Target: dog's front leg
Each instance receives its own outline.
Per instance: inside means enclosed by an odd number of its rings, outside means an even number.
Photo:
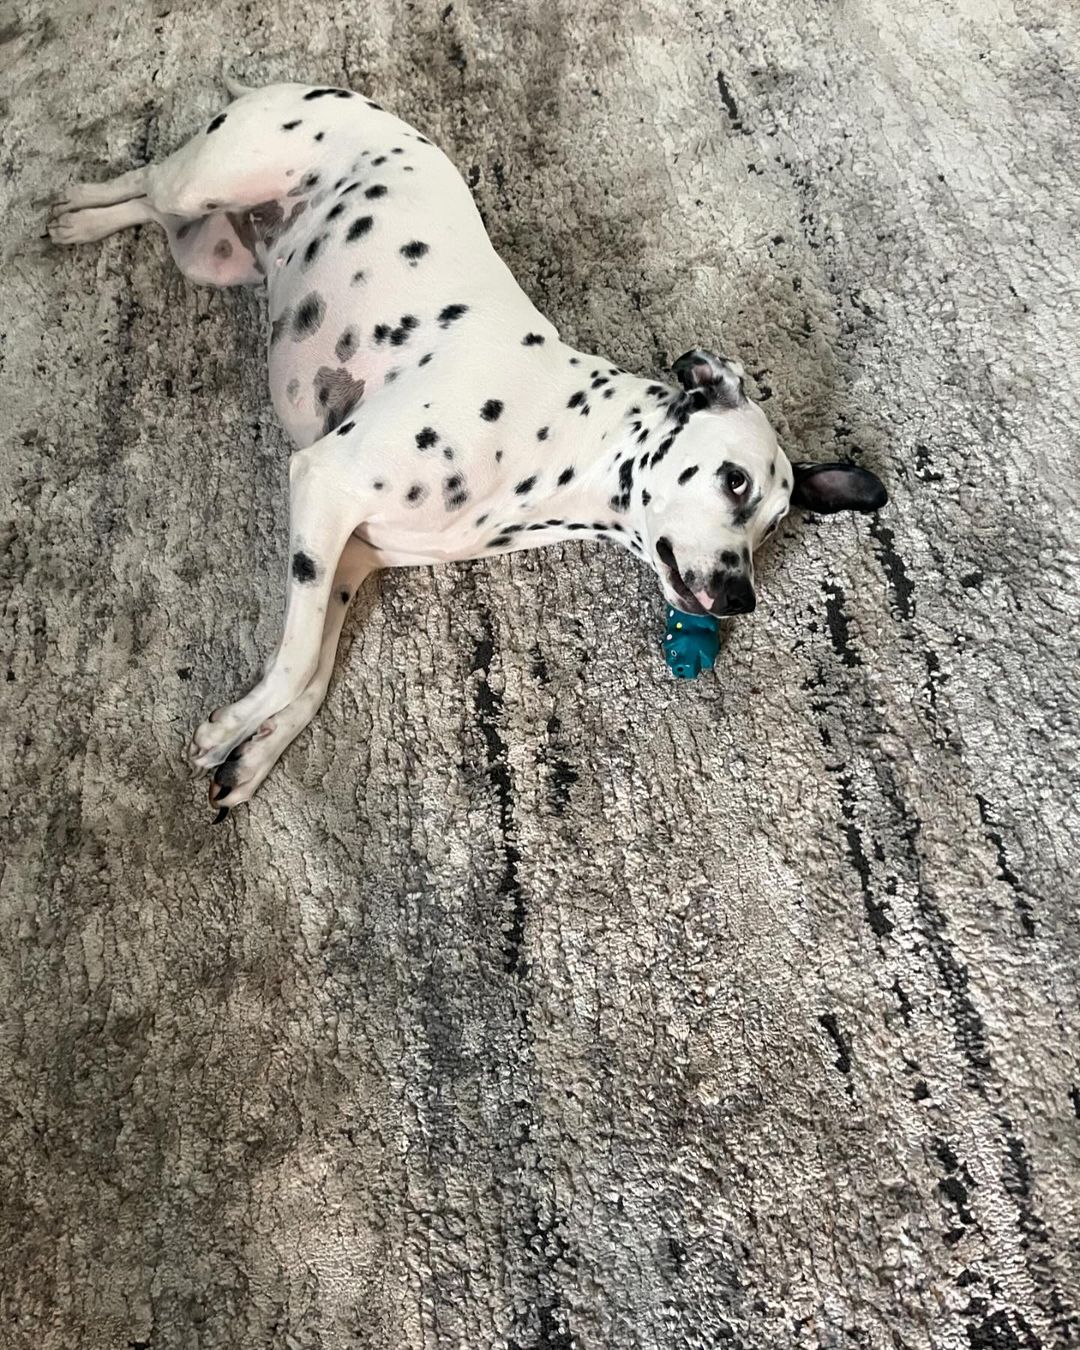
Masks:
[[[349,538],[334,577],[329,611],[326,616],[316,673],[299,696],[263,723],[255,735],[237,747],[213,773],[209,794],[211,804],[225,810],[250,800],[281,755],[312,719],[324,700],[332,674],[340,636],[349,605],[366,579],[377,566],[369,548],[357,538]]]
[[[290,464],[290,556],[285,621],[281,641],[260,682],[240,700],[218,710],[196,730],[188,752],[194,767],[208,771],[224,763],[236,748],[261,731],[265,723],[298,699],[316,677],[339,564],[349,535],[362,523],[369,505],[355,487],[355,472],[339,436],[332,435],[293,455]]]

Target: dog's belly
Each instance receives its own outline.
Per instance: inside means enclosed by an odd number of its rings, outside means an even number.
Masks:
[[[396,156],[390,143],[338,164],[322,166],[321,182],[329,185],[313,192],[304,211],[262,256],[267,273],[270,331],[268,359],[271,400],[289,435],[299,447],[309,445],[350,417],[362,415],[363,404],[387,383],[422,365],[436,375],[440,352],[450,343],[469,340],[461,320],[471,312],[514,316],[515,328],[534,319],[548,329],[491,245],[466,185],[446,157],[429,145]],[[281,203],[287,216],[297,203]]]

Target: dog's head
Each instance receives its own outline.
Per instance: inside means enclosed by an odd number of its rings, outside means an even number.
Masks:
[[[875,475],[851,463],[791,464],[763,412],[745,393],[742,366],[695,348],[678,359],[672,367],[687,392],[674,412],[678,431],[660,460],[655,455],[643,480],[646,528],[652,561],[670,604],[683,611],[719,617],[752,612],[756,604],[753,577],[753,554],[793,506],[825,514],[844,510],[877,511],[888,501],[885,487]]]

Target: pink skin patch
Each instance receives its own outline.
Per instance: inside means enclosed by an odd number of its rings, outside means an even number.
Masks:
[[[709,611],[712,604],[712,599],[707,590],[703,589],[693,593],[695,597],[705,610]]]

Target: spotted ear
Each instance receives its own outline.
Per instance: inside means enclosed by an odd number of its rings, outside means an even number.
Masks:
[[[739,363],[699,349],[693,349],[680,356],[673,364],[671,368],[687,391],[699,390],[705,394],[708,404],[733,409],[746,401],[744,382],[744,369]]]
[[[792,506],[801,507],[820,514],[830,514],[845,510],[872,512],[881,509],[887,502],[888,496],[885,486],[875,474],[855,464],[837,462],[822,464],[793,463],[794,483],[790,501]]]

